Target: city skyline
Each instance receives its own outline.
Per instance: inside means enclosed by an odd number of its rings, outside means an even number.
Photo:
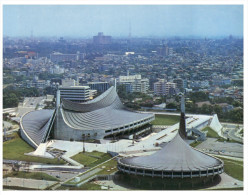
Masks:
[[[173,36],[194,37],[221,37],[231,35],[241,37],[243,36],[243,5],[150,5],[62,5],[3,5],[3,36],[19,37],[23,36],[27,37],[31,36],[38,37],[42,36],[47,37],[57,36],[74,37],[91,37],[99,32],[116,37],[128,37],[130,33],[132,37],[169,37]]]

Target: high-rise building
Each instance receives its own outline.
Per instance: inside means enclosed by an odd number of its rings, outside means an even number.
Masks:
[[[154,94],[157,95],[161,96],[166,95],[166,92],[165,87],[166,83],[165,79],[160,79],[159,81],[154,83]]]
[[[142,80],[141,75],[132,75],[128,76],[119,76],[119,84],[127,86],[126,87],[127,92],[136,92],[147,93],[149,89],[149,79],[145,78],[143,78]]]
[[[165,86],[166,95],[172,95],[176,93],[175,88],[176,90],[176,84],[177,83],[167,82]]]
[[[77,102],[84,102],[90,100],[90,87],[86,86],[73,86],[69,87],[61,87],[59,88],[60,94],[60,98],[63,99],[64,99]]]
[[[176,93],[176,83],[168,82],[164,79],[160,79],[159,81],[154,83],[154,94],[157,95],[161,95],[159,96],[166,95],[172,95]]]
[[[79,51],[75,54],[64,54],[57,52],[54,53],[50,55],[50,58],[52,62],[57,63],[65,61],[76,61],[83,60],[85,56],[85,54],[84,53],[80,53]]]
[[[173,82],[176,83],[176,87],[179,89],[183,89],[188,87],[187,86],[186,81],[180,78],[176,78],[178,79],[174,79]]]
[[[99,32],[97,36],[93,36],[93,43],[98,45],[102,45],[111,44],[112,40],[112,37],[110,36],[106,36],[102,33],[104,32]]]
[[[67,79],[62,79],[62,87],[68,87],[75,86],[76,85],[76,81],[75,80],[70,78],[65,78]]]
[[[90,89],[95,90],[97,90],[99,92],[103,92],[107,90],[110,86],[108,82],[88,82],[87,84],[89,85]]]

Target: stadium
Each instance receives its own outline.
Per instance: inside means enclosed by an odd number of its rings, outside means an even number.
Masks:
[[[122,103],[116,92],[116,88],[113,86],[95,99],[84,102],[75,102],[67,99],[61,98],[59,89],[57,92],[56,110],[38,110],[26,113],[20,120],[20,130],[22,138],[33,147],[36,148],[42,143],[44,143],[50,138],[58,140],[76,141],[87,140],[98,140],[111,137],[122,136],[126,134],[128,135],[151,130],[150,122],[154,120],[154,114],[143,114],[128,110]]]

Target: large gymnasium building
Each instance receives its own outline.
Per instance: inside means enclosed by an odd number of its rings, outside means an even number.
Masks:
[[[82,101],[78,101],[77,97],[86,97],[88,87],[81,86],[77,90],[76,88],[66,89],[61,88],[57,92],[56,110],[38,110],[27,113],[22,117],[20,122],[21,126],[21,137],[36,149],[40,143],[44,143],[50,138],[54,139],[75,141],[86,140],[98,140],[109,137],[121,136],[125,134],[132,134],[151,130],[150,122],[154,120],[154,114],[143,114],[129,110],[122,104],[114,86],[111,87],[101,95],[92,100],[85,99]]]

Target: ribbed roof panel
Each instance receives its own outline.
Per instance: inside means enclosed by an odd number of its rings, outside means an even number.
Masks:
[[[178,133],[173,140],[168,143],[159,151],[151,155],[145,156],[125,158],[121,159],[120,162],[126,165],[130,165],[139,168],[151,169],[158,170],[178,171],[203,170],[211,169],[217,166],[222,165],[221,161],[208,155],[194,149],[190,146],[181,138]]]
[[[30,138],[38,145],[41,143],[43,137],[46,133],[47,128],[49,124],[50,123],[48,123],[53,114],[54,110],[36,110],[38,111],[33,111],[28,113],[23,116],[21,121],[23,129]]]

